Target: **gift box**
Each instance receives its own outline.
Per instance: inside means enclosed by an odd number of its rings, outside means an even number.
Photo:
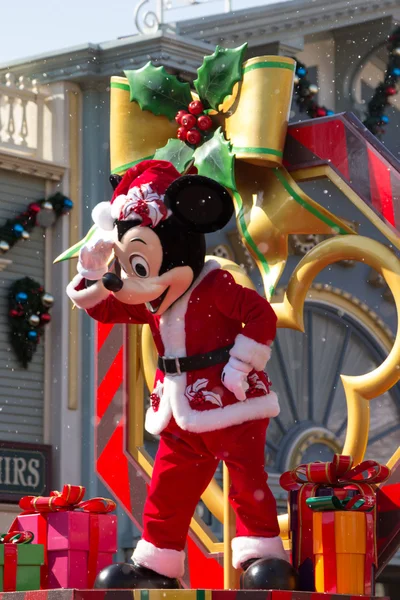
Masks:
[[[0,591],[5,592],[38,590],[40,586],[40,569],[44,562],[44,549],[43,545],[37,544],[26,543],[21,539],[22,543],[18,543],[18,537],[12,533],[7,535],[9,536],[16,538],[12,543],[0,543]],[[33,537],[31,535],[29,541],[32,541]]]
[[[40,582],[41,589],[71,588],[80,589],[91,589],[98,572],[113,562],[113,555],[117,549],[117,517],[109,513],[117,507],[113,501],[102,498],[96,498],[81,502],[85,489],[77,486],[65,486],[62,493],[55,492],[48,498],[38,498],[26,497],[21,500],[20,506],[26,510],[14,520],[13,529],[32,531],[37,541],[43,543],[45,553]]]
[[[375,556],[375,532],[374,515],[371,513],[351,511],[314,512],[313,517],[313,543],[315,574],[315,588],[317,592],[322,592],[359,595],[371,593],[373,588]]]
[[[332,509],[352,513],[356,511],[367,512],[375,508],[375,484],[385,480],[389,474],[389,469],[373,461],[365,461],[354,468],[351,456],[335,455],[332,463],[313,463],[306,465],[301,465],[292,471],[284,473],[281,477],[280,483],[283,488],[289,492],[288,500],[289,506],[289,526],[292,545],[292,558],[293,566],[299,571],[299,588],[303,591],[315,591],[315,571],[316,559],[314,555],[314,512],[308,504],[311,499],[320,499],[326,506],[321,510]],[[373,594],[374,580],[369,569],[364,571],[366,593]],[[374,551],[373,558],[375,568],[377,559]],[[375,530],[375,510],[372,516]],[[315,519],[327,518],[319,516]]]

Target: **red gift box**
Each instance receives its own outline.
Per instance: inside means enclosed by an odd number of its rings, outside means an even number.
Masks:
[[[12,526],[13,530],[28,530],[34,533],[36,542],[43,544],[45,549],[45,562],[41,572],[41,589],[68,588],[84,589],[91,588],[99,571],[112,562],[117,546],[116,516],[110,514],[117,506],[111,499],[95,498],[82,502],[85,491],[84,487],[66,485],[61,493],[52,491],[50,497],[25,497],[20,500],[20,507],[25,511],[16,518]]]
[[[331,463],[323,463],[319,462],[301,465],[295,469],[284,473],[280,479],[280,485],[289,492],[290,533],[292,545],[292,559],[293,565],[299,572],[300,589],[304,591],[315,591],[314,574],[313,535],[313,511],[306,503],[308,498],[324,495],[333,495],[342,500],[347,497],[352,497],[345,510],[352,509],[361,498],[364,503],[357,510],[368,511],[374,509],[374,528],[376,523],[375,514],[375,504],[376,484],[386,480],[390,472],[388,468],[370,460],[364,461],[354,468],[352,457],[339,455],[335,455]],[[367,592],[372,594],[374,585],[373,569],[367,568],[365,572],[366,580],[365,585]],[[374,539],[367,555],[375,569],[377,564],[376,548]]]

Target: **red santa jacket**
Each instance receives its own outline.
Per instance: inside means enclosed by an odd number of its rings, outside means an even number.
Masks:
[[[151,405],[147,412],[145,427],[151,433],[157,435],[167,426],[172,415],[182,429],[194,432],[202,432],[216,430],[251,420],[274,417],[279,414],[279,406],[276,394],[269,389],[269,382],[263,370],[270,355],[270,345],[276,334],[276,316],[269,303],[254,291],[236,284],[231,274],[220,268],[216,261],[208,261],[192,287],[160,317],[152,315],[144,305],[130,305],[122,303],[110,294],[106,299],[91,307],[84,306],[90,316],[103,323],[149,323],[159,356],[173,358],[202,354],[233,344],[230,354],[235,357],[250,364],[253,368],[248,377],[249,388],[246,400],[241,402],[222,385],[221,376],[224,364],[215,365],[204,369],[176,375],[165,375],[157,369],[154,390],[150,397]]]

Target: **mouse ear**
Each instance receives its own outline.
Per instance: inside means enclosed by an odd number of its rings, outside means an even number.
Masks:
[[[113,189],[114,192],[116,189],[122,179],[122,178],[120,175],[112,174],[109,178],[110,183]]]
[[[175,217],[191,231],[201,233],[209,233],[222,229],[230,220],[234,211],[234,205],[230,194],[224,187],[215,181],[206,177],[197,175],[185,175],[175,180],[166,190],[164,200],[167,207],[171,210]]]

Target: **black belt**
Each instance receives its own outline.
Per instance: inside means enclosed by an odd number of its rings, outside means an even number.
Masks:
[[[229,359],[229,352],[233,346],[233,344],[226,347],[215,350],[204,354],[200,354],[188,357],[178,358],[174,358],[158,357],[158,368],[164,373],[168,375],[179,375],[182,373],[190,371],[199,370],[225,362]]]

